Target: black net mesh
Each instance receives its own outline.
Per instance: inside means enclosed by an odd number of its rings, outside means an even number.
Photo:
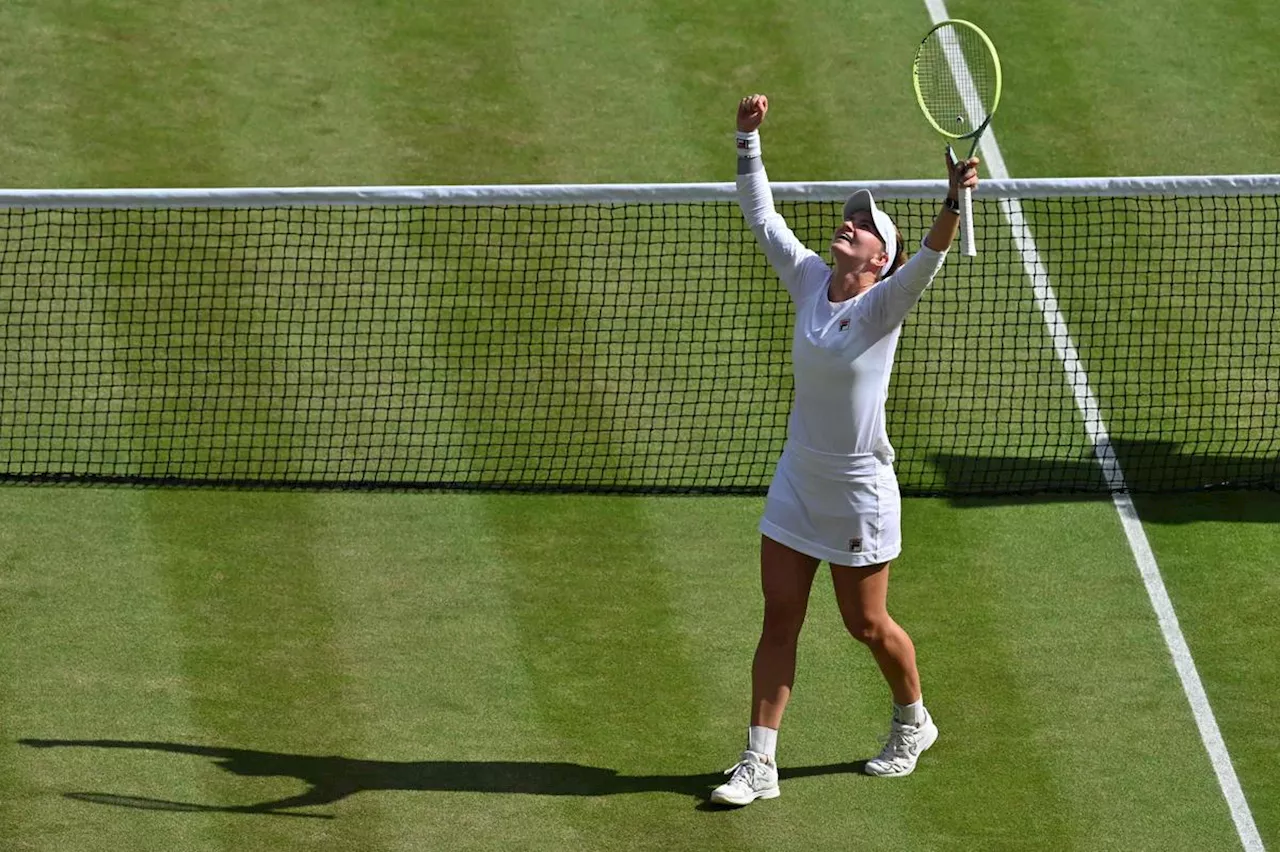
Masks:
[[[732,202],[552,205],[0,210],[0,480],[312,487],[755,493],[765,490],[783,442],[790,401],[791,306]],[[1011,226],[1002,202],[975,199],[979,256],[953,256],[903,328],[887,419],[904,494],[947,494],[1107,491],[1094,446],[1104,428],[1131,489],[1156,491],[1214,486],[1275,488],[1280,478],[1280,277],[1277,196],[1030,199]],[[802,240],[823,254],[839,214],[839,203],[783,202],[777,205]],[[887,200],[883,204],[914,247],[937,211],[937,201]]]

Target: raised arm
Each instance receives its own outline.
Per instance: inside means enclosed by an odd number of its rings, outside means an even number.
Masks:
[[[948,192],[930,230],[922,242],[921,250],[902,267],[864,297],[867,314],[881,327],[888,330],[902,322],[935,278],[958,231],[958,195],[962,187],[974,188],[978,185],[977,158],[952,164],[948,161]]]
[[[737,117],[737,184],[740,207],[748,224],[773,267],[793,297],[798,294],[804,265],[813,262],[822,263],[821,259],[799,241],[775,209],[771,190],[761,157],[759,129],[769,108],[767,96],[756,94],[742,99],[739,103]]]
[[[971,189],[976,188],[978,181],[977,165],[981,162],[975,157],[965,161],[960,161],[953,164],[948,157],[949,189],[945,200],[924,242],[926,246],[939,252],[946,251],[954,240],[958,232],[959,222],[959,204],[958,200],[961,189],[967,187]]]

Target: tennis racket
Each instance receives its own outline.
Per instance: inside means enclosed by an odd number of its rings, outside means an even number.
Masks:
[[[920,108],[933,128],[948,139],[947,153],[950,163],[957,161],[951,142],[966,139],[973,140],[967,157],[972,157],[998,106],[1002,84],[1002,73],[997,51],[989,38],[979,27],[968,21],[952,19],[936,24],[923,38],[916,52],[912,68],[913,84]],[[973,226],[971,189],[962,189],[960,219],[963,253],[971,257],[976,255]]]

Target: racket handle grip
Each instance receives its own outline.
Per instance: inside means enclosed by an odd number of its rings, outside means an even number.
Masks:
[[[963,187],[961,194],[961,205],[960,218],[962,246],[962,251],[965,257],[973,257],[977,255],[974,233],[972,210],[972,190],[968,187]]]

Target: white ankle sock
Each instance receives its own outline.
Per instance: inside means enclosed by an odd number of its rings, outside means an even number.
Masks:
[[[768,756],[771,762],[775,756],[778,730],[762,726],[749,726],[748,750]]]
[[[911,704],[901,705],[894,703],[893,707],[895,720],[903,724],[915,726],[921,725],[927,717],[922,698]]]

